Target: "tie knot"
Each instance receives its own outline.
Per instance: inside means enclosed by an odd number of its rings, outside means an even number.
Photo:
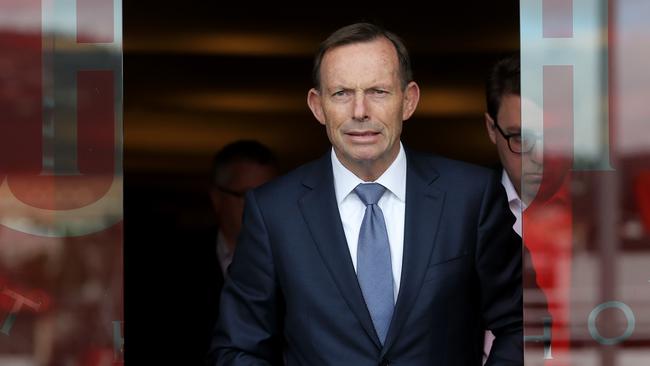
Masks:
[[[386,189],[387,188],[377,183],[362,183],[357,186],[354,190],[357,195],[366,206],[369,205],[375,204],[379,201]]]

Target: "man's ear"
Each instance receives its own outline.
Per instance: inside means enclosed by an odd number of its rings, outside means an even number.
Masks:
[[[403,112],[402,120],[404,121],[410,118],[414,112],[418,104],[420,96],[420,90],[418,84],[411,80],[407,86],[404,91]]]
[[[485,126],[488,133],[488,135],[493,144],[496,144],[496,131],[494,122],[487,112],[485,114],[484,112],[485,122]]]
[[[315,117],[321,124],[325,125],[325,118],[321,102],[321,95],[319,91],[314,88],[311,88],[308,93],[307,103],[310,109]]]

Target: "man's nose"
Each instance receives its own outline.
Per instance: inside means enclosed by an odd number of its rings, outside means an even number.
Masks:
[[[357,91],[354,98],[354,102],[353,119],[360,121],[364,121],[369,118],[368,113],[368,107],[367,109],[365,94],[361,91]]]

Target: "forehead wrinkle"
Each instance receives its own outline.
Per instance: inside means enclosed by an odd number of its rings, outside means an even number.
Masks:
[[[328,89],[335,87],[342,87],[352,89],[363,89],[378,86],[388,86],[395,83],[399,83],[399,68],[397,54],[389,40],[381,39],[369,42],[356,43],[335,48],[325,53],[321,68],[321,74],[324,86]],[[379,56],[375,57],[367,57],[367,47],[378,41],[382,42],[384,47],[378,49],[374,47],[373,51]]]

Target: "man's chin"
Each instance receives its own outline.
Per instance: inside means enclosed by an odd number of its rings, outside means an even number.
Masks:
[[[378,160],[380,155],[377,150],[378,150],[376,146],[359,146],[355,148],[350,150],[348,156],[354,161],[358,163],[371,162]]]
[[[524,178],[522,186],[522,200],[528,205],[534,200],[538,193],[541,184],[541,180],[534,179],[536,180],[529,180]]]

